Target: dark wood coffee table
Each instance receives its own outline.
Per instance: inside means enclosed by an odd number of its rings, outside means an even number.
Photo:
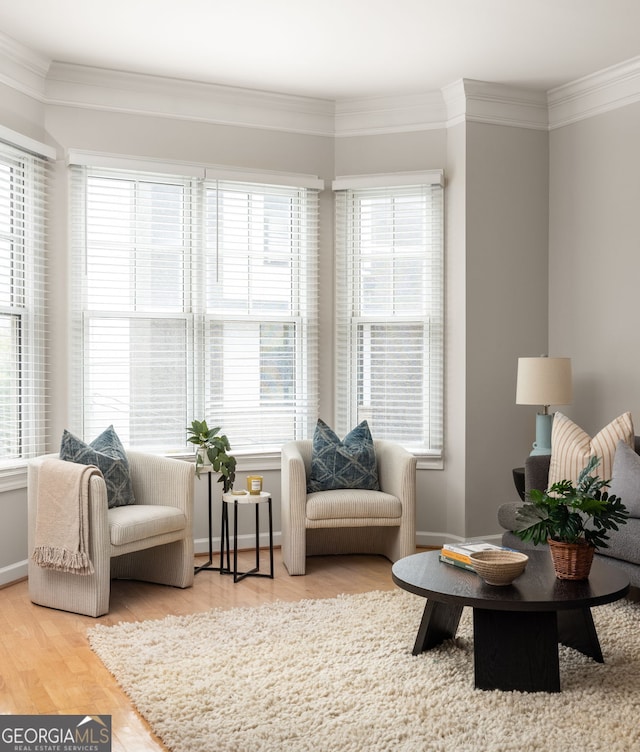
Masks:
[[[439,561],[439,551],[430,551],[409,556],[396,562],[392,569],[393,581],[400,587],[427,599],[413,650],[414,655],[430,649],[455,636],[464,605],[473,608],[475,687],[481,689],[559,692],[560,688],[558,642],[571,647],[600,662],[604,662],[590,608],[618,600],[629,592],[629,580],[622,570],[599,560],[594,560],[589,580],[577,582],[556,579],[548,550],[527,552],[529,559],[525,572],[510,585],[501,587],[488,585],[476,574]]]

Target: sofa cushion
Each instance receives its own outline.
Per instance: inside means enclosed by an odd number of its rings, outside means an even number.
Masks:
[[[110,541],[112,545],[117,546],[184,529],[186,525],[186,518],[183,512],[175,507],[156,505],[129,505],[109,509],[108,516]]]
[[[314,434],[312,445],[311,470],[307,484],[308,493],[347,488],[356,489],[379,490],[377,466],[374,444],[367,421],[363,421],[341,440],[329,426],[319,419]]]
[[[341,489],[309,494],[307,498],[306,511],[307,518],[313,520],[340,519],[365,519],[400,518],[402,514],[402,508],[400,500],[395,496],[379,491],[352,489]]]
[[[609,492],[621,498],[631,517],[640,518],[640,456],[621,440],[617,447],[613,465],[612,477]]]
[[[516,530],[518,524],[517,517],[518,510],[522,508],[523,504],[522,502],[508,502],[500,505],[497,512],[498,522],[504,530],[512,531]]]
[[[551,445],[552,450],[549,473],[548,487],[563,480],[570,480],[576,483],[579,475],[594,454],[601,459],[595,473],[602,479],[611,479],[616,448],[619,441],[623,441],[630,447],[634,447],[634,432],[631,413],[627,412],[621,415],[606,426],[592,438],[581,428],[561,412],[556,412],[553,421]]]
[[[65,429],[62,437],[59,456],[61,460],[73,462],[80,464],[97,466],[102,473],[106,484],[108,504],[109,508],[131,504],[135,503],[128,461],[125,450],[114,429],[112,424],[89,444],[86,443]]]
[[[610,531],[608,543],[608,547],[598,549],[598,553],[608,557],[611,557],[635,564],[640,566],[640,519],[636,518],[629,518],[626,524],[620,527],[618,531]]]

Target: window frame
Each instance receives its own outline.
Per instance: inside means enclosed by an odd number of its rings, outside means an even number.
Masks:
[[[21,480],[27,460],[40,454],[46,450],[49,410],[46,381],[48,376],[46,340],[46,252],[49,161],[56,154],[51,148],[3,128],[0,132],[0,163],[8,168],[0,184],[3,199],[0,203],[0,214],[6,225],[1,237],[5,250],[0,252],[0,261],[4,270],[5,295],[0,295],[0,317],[9,321],[13,355],[11,361],[14,386],[12,396],[7,398],[14,416],[13,422],[3,417],[3,432],[8,423],[13,435],[11,451],[0,453],[0,478],[2,491],[22,487]]]
[[[425,333],[421,350],[424,363],[421,373],[428,369],[428,375],[423,380],[422,397],[424,428],[413,440],[392,431],[386,437],[403,444],[423,461],[422,466],[441,467],[444,447],[444,177],[442,170],[423,173],[338,177],[333,184],[336,200],[336,423],[338,432],[345,433],[364,418],[375,424],[375,415],[367,414],[359,400],[359,392],[366,388],[361,372],[365,366],[358,338],[367,326],[372,337],[376,327],[403,327],[408,334],[411,325],[423,327]],[[411,224],[402,238],[399,234],[380,244],[381,251],[387,250],[386,260],[392,267],[388,293],[382,293],[379,288],[382,275],[377,276],[378,284],[366,292],[360,276],[367,261],[371,246],[367,246],[367,231],[372,238],[375,230],[386,232],[385,223],[393,222],[393,229],[398,229],[395,211],[385,216],[385,210],[381,201],[381,217],[374,211],[366,221],[361,212],[363,201],[383,198],[391,200],[401,196],[410,203],[412,193],[424,196],[431,214],[425,225],[424,262],[426,270],[421,293],[425,308],[417,317],[402,309],[402,289],[394,290],[396,261],[402,258],[402,247],[411,248]],[[387,300],[389,312],[365,311],[367,296],[374,297],[378,308]],[[385,438],[385,431],[378,426],[371,429],[380,438]],[[373,356],[369,350],[369,363],[372,368]],[[381,254],[380,263],[386,258]]]
[[[265,324],[287,324],[294,320],[299,329],[304,328],[308,335],[302,352],[298,354],[298,371],[305,374],[317,368],[317,279],[318,275],[317,194],[318,182],[304,179],[297,186],[292,177],[277,185],[272,175],[269,182],[248,183],[243,180],[219,180],[204,170],[186,176],[138,169],[129,169],[110,164],[93,166],[90,158],[72,165],[72,206],[76,214],[73,224],[73,287],[76,291],[72,317],[74,333],[72,359],[73,383],[79,394],[85,395],[83,358],[84,346],[83,320],[87,315],[86,287],[84,277],[86,260],[82,249],[86,232],[85,204],[82,199],[86,191],[86,180],[96,176],[131,178],[141,177],[158,180],[182,180],[191,192],[192,200],[188,271],[185,286],[187,298],[185,309],[173,317],[189,319],[187,361],[184,365],[186,387],[188,394],[184,426],[194,419],[206,418],[210,425],[222,425],[222,431],[228,434],[235,453],[269,454],[280,448],[274,444],[263,442],[256,445],[235,442],[228,420],[215,409],[215,393],[207,390],[207,361],[209,357],[208,331],[218,323],[233,322],[253,322],[260,328]],[[309,256],[303,263],[297,260],[296,294],[301,284],[299,275],[309,273],[311,286],[315,285],[304,305],[304,316],[298,311],[295,316],[265,315],[259,312],[243,316],[228,310],[217,310],[209,305],[207,299],[210,273],[217,274],[215,267],[220,260],[220,248],[208,248],[205,220],[208,192],[220,190],[229,185],[245,187],[267,195],[280,191],[285,195],[296,196],[304,214],[301,220],[307,230],[299,232],[301,252]],[[296,434],[286,439],[299,438],[318,417],[317,376],[305,380],[306,416],[302,422],[296,418],[296,401],[291,408],[299,426]],[[71,425],[80,436],[90,433],[84,404],[76,404]],[[184,439],[161,448],[135,444],[136,447],[178,454],[188,452],[185,428]],[[264,230],[273,239],[273,227],[266,216]],[[139,314],[154,317],[153,311]],[[310,273],[306,267],[313,267]]]

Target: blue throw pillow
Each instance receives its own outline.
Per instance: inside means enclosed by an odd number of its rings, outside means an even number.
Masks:
[[[341,440],[329,426],[319,419],[314,433],[312,450],[311,471],[306,490],[310,492],[350,488],[372,490],[379,490],[376,456],[373,441],[367,421],[362,422]]]
[[[102,473],[106,484],[108,503],[109,508],[127,505],[135,503],[126,452],[113,427],[109,427],[88,445],[65,429],[62,436],[59,459],[86,465],[96,465]]]

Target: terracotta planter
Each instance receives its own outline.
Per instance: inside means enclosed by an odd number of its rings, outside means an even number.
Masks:
[[[556,541],[548,538],[548,542],[557,578],[568,580],[583,580],[588,579],[592,563],[595,550],[593,547],[584,542],[575,544]]]

